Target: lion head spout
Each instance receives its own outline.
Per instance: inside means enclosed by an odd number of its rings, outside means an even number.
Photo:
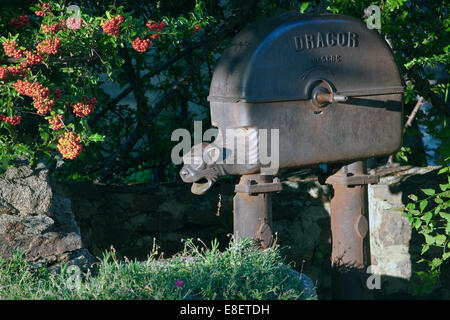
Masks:
[[[217,155],[221,150],[213,144],[208,144],[203,142],[199,145],[193,147],[190,152],[189,152],[183,156],[183,161],[184,165],[180,171],[180,175],[183,181],[188,183],[192,183],[191,189],[192,193],[200,195],[205,193],[212,185],[216,181],[218,177],[226,174],[223,169],[224,168],[217,163]]]
[[[258,148],[258,138],[255,129],[238,128],[233,130],[232,134],[228,133],[226,135],[224,130],[219,130],[219,134],[213,143],[201,143],[195,146],[187,153],[183,157],[183,161],[184,165],[180,171],[180,175],[183,181],[188,183],[192,183],[191,191],[195,194],[201,195],[211,188],[213,184],[220,176],[229,175],[241,175],[255,173],[259,171],[260,166],[257,154]]]

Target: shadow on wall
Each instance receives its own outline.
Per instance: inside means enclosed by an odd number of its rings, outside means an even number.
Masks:
[[[225,178],[215,184],[209,192],[201,196],[192,195],[190,186],[180,182],[155,185],[113,186],[79,183],[72,183],[61,186],[72,200],[72,208],[81,231],[83,243],[95,256],[100,256],[113,245],[121,257],[145,259],[152,249],[155,241],[164,257],[168,257],[184,249],[182,239],[199,238],[208,246],[213,239],[218,239],[223,248],[229,241],[229,236],[233,231],[232,200],[237,179]],[[403,207],[408,201],[407,196],[412,193],[418,194],[421,188],[435,188],[440,181],[436,177],[437,169],[407,167],[379,173],[382,177],[380,183],[369,187],[371,235],[371,248],[373,264],[381,268],[381,290],[373,290],[373,297],[381,299],[415,298],[412,293],[411,277],[419,266],[415,262],[419,259],[421,235],[413,232],[405,217],[401,217]],[[308,275],[316,285],[319,299],[331,299],[331,269],[330,265],[331,239],[329,208],[329,191],[327,186],[320,186],[315,176],[300,171],[287,173],[280,176],[284,191],[273,195],[273,223],[277,241],[285,258],[295,269]],[[448,296],[448,279],[443,288],[424,298],[436,299]]]
[[[413,286],[422,286],[424,285],[417,276],[416,272],[425,270],[426,264],[417,262],[424,257],[420,255],[424,241],[424,236],[420,234],[414,229],[410,229],[410,234],[408,246],[408,253],[410,257],[410,277],[408,283],[401,279],[389,279],[387,276],[384,280],[388,288],[395,289],[397,288],[398,292],[394,291],[392,295],[387,295],[386,298],[398,299],[402,298],[431,299],[450,299],[450,261],[447,260],[441,267],[441,275],[435,288],[431,293],[414,296],[410,295],[413,293]],[[402,206],[406,206],[411,201],[407,196],[411,194],[416,194],[421,200],[427,196],[420,189],[439,189],[439,184],[443,184],[447,183],[447,179],[446,175],[437,175],[440,168],[434,167],[427,167],[425,168],[413,168],[404,172],[399,176],[392,180],[389,186],[389,191],[395,196],[399,197],[398,200]],[[406,234],[405,231],[400,233]]]
[[[234,188],[238,178],[231,177],[220,180],[205,195],[197,196],[191,193],[190,186],[182,182],[164,183],[156,185],[113,186],[84,183],[71,183],[58,186],[72,199],[72,209],[80,228],[84,244],[92,254],[98,257],[112,245],[120,256],[130,258],[145,259],[156,243],[165,258],[183,250],[183,239],[198,238],[208,245],[216,238],[223,247],[227,245],[233,230],[233,204]],[[307,274],[322,288],[327,292],[330,286],[329,272],[330,238],[330,226],[328,210],[328,187],[319,185],[315,176],[306,176],[304,170],[299,172],[291,172],[281,176],[284,190],[280,193],[273,195],[273,216],[274,230],[277,234],[277,242],[281,247],[286,259],[294,268]]]
[[[163,183],[155,185],[114,186],[83,183],[72,183],[63,186],[66,192],[70,192],[73,210],[81,230],[84,245],[96,256],[101,256],[103,252],[113,246],[121,257],[145,259],[152,250],[155,243],[160,247],[158,252],[166,258],[183,249],[183,239],[194,238],[200,238],[207,244],[216,237],[222,243],[228,243],[227,233],[232,232],[232,217],[224,213],[231,212],[232,206],[227,196],[233,192],[226,183],[219,184],[211,193],[201,197],[193,195],[185,184],[179,183]],[[217,215],[218,194],[222,194],[222,205],[219,215]]]

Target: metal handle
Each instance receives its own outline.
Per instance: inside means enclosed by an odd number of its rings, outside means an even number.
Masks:
[[[322,105],[328,103],[344,102],[347,101],[348,97],[346,96],[336,94],[332,92],[333,93],[318,92],[315,97],[315,98],[318,103]]]

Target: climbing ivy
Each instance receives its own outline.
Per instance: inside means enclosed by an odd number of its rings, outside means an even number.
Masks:
[[[423,282],[419,284],[415,284],[415,292],[418,294],[424,294],[429,293],[435,288],[441,273],[441,268],[444,263],[450,256],[450,164],[440,169],[439,174],[447,176],[448,183],[440,184],[438,189],[422,189],[419,195],[412,194],[408,196],[411,202],[407,204],[403,215],[417,232],[423,236],[423,244],[421,254],[422,258],[417,262],[426,264],[427,268],[422,271],[418,271],[417,274]],[[449,161],[450,157],[445,160]]]

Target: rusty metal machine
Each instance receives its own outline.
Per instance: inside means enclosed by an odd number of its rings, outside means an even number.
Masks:
[[[276,178],[277,170],[267,175],[258,153],[262,141],[261,130],[278,130],[278,144],[268,143],[268,152],[278,154],[278,169],[315,166],[328,163],[330,170],[324,182],[332,186],[334,194],[331,200],[333,291],[336,298],[366,298],[364,275],[370,259],[367,201],[367,184],[378,182],[378,177],[367,174],[364,159],[392,154],[402,145],[403,88],[399,72],[388,44],[375,30],[369,30],[363,22],[351,17],[326,13],[310,15],[289,12],[283,15],[255,23],[240,32],[223,53],[212,78],[209,96],[212,124],[220,130],[218,136],[212,144],[203,143],[202,149],[208,156],[193,164],[186,162],[180,173],[183,181],[194,183],[192,191],[198,194],[204,193],[219,176],[230,174],[241,175],[241,181],[235,188],[234,209],[234,232],[236,237],[251,237],[259,241],[264,248],[272,244],[272,220],[271,193],[282,190],[280,181]],[[246,143],[241,163],[234,147],[225,142],[226,133],[231,130],[237,130],[237,135],[243,136]],[[234,157],[234,162],[219,161]]]

